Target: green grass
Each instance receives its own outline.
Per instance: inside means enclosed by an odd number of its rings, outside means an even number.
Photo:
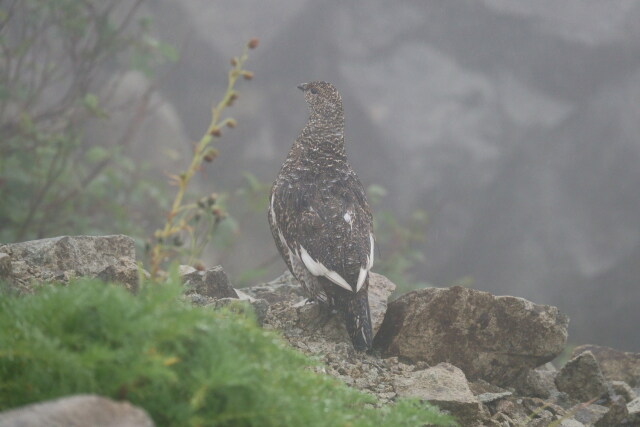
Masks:
[[[129,401],[146,409],[158,426],[376,426],[453,425],[450,418],[439,413],[432,407],[416,401],[404,401],[377,410],[372,405],[373,397],[348,387],[332,378],[311,372],[308,368],[313,362],[303,355],[286,346],[278,334],[258,328],[250,315],[192,307],[179,299],[180,285],[145,285],[135,297],[120,287],[89,280],[81,280],[68,286],[47,286],[34,295],[20,297],[6,293],[0,294],[0,410],[47,399],[78,393],[93,393]]]

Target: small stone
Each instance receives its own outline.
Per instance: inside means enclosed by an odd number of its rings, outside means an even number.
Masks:
[[[220,265],[205,271],[195,271],[182,276],[187,295],[194,292],[207,297],[214,298],[238,298],[238,295],[230,284],[227,276]]]
[[[628,420],[632,423],[638,423],[640,426],[640,397],[638,397],[627,404],[628,418]]]
[[[624,352],[607,347],[592,345],[584,345],[575,348],[571,356],[574,357],[586,351],[591,351],[600,365],[603,374],[606,379],[610,381],[624,381],[632,387],[640,387],[640,353]]]
[[[90,426],[113,427],[153,427],[154,423],[147,413],[142,409],[125,402],[117,402],[110,399],[94,395],[76,395],[24,406],[0,413],[0,426],[7,427],[52,426]]]
[[[622,381],[612,381],[608,383],[610,387],[612,392],[616,395],[621,397],[628,403],[635,399],[637,396],[631,387],[626,383]]]
[[[597,361],[594,356],[590,351],[582,352],[579,356],[568,361],[565,366],[561,369],[555,379],[555,383],[559,391],[565,392],[570,396],[578,401],[585,402],[595,398],[598,398],[606,394],[608,390],[603,376]]]
[[[180,276],[184,276],[186,275],[194,272],[198,270],[197,269],[191,266],[187,265],[179,265],[178,270],[179,277]]]
[[[626,405],[623,405],[618,402],[614,402],[608,407],[595,404],[591,404],[586,406],[582,405],[578,405],[568,410],[568,413],[572,413],[574,419],[584,424],[585,425],[599,427],[610,427],[620,425],[629,415]]]
[[[529,370],[515,381],[514,385],[519,394],[526,396],[547,399],[558,394],[558,390],[554,381],[557,372],[542,367],[535,369]]]
[[[420,371],[407,372],[402,376],[394,378],[394,388],[399,397],[416,398],[427,401],[449,412],[466,426],[484,415],[483,407],[471,391],[465,375],[459,368],[447,363],[441,363],[433,367]]]
[[[483,380],[478,380],[469,383],[470,388],[472,392],[480,402],[484,404],[496,401],[505,397],[511,396],[513,393],[500,387],[491,384]]]
[[[582,423],[574,419],[564,419],[560,422],[560,426],[563,427],[584,427],[586,426]]]

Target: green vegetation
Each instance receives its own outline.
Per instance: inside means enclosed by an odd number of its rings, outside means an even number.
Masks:
[[[100,233],[143,234],[143,213],[162,204],[164,190],[147,177],[144,165],[134,163],[130,156],[130,147],[148,111],[153,87],[153,71],[164,61],[177,59],[177,51],[150,36],[150,21],[135,19],[141,0],[125,2],[118,0],[7,0],[0,3],[0,201],[0,241],[19,241],[65,234]],[[112,105],[109,98],[123,82],[126,74],[134,69],[149,79],[140,96],[130,102],[131,111],[126,122],[111,127],[108,141],[95,141],[95,135],[85,135],[86,126],[107,120],[122,107]]]
[[[210,124],[202,137],[195,147],[190,164],[185,171],[176,175],[170,175],[172,182],[178,188],[163,228],[155,231],[153,246],[149,245],[149,267],[152,278],[158,277],[162,267],[181,254],[187,258],[187,264],[192,265],[199,262],[198,257],[213,237],[218,225],[226,216],[221,209],[216,193],[190,204],[183,204],[191,178],[201,169],[203,162],[212,162],[218,155],[218,150],[212,147],[213,138],[222,136],[222,126],[234,128],[237,124],[235,119],[229,117],[223,120],[221,116],[225,109],[233,104],[238,97],[235,87],[237,80],[241,77],[250,81],[254,74],[243,67],[248,58],[248,50],[258,47],[258,39],[253,38],[246,44],[242,55],[231,59],[232,68],[228,73],[228,81],[225,93],[220,101],[212,107]],[[186,249],[180,249],[186,238],[190,242]]]
[[[125,399],[146,409],[159,426],[353,426],[452,425],[451,420],[427,405],[414,401],[402,401],[395,405],[375,409],[373,397],[349,388],[338,381],[306,369],[313,363],[301,354],[287,347],[275,333],[258,328],[250,315],[192,307],[180,300],[181,286],[174,284],[146,284],[136,297],[118,286],[83,279],[66,287],[48,286],[31,296],[19,297],[8,294],[0,295],[0,411],[27,403],[77,393],[96,393],[118,399]]]

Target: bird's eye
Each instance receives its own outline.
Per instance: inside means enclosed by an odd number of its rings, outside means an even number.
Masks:
[[[313,87],[315,88],[311,88],[310,91],[312,94],[316,95],[318,92],[317,88]]]

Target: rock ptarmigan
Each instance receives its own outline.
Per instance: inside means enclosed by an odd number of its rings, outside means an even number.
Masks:
[[[362,351],[371,349],[372,333],[368,299],[369,272],[374,260],[374,243],[372,217],[363,186],[347,160],[344,144],[344,115],[341,97],[334,86],[326,82],[311,82],[297,86],[303,91],[309,107],[310,115],[307,123],[293,145],[272,188],[268,215],[272,233],[277,247],[292,274],[301,283],[310,299],[325,304],[341,313],[355,349]]]

